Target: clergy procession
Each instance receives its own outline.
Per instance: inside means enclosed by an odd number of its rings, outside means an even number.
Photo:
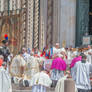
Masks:
[[[0,92],[92,92],[92,0],[0,0]]]
[[[59,43],[56,43],[55,46],[50,47],[52,48],[48,48],[48,46],[44,47],[42,51],[41,51],[36,48],[33,48],[35,49],[29,51],[25,46],[21,47],[21,49],[17,55],[13,55],[10,51],[8,47],[9,43],[6,39],[2,41],[3,44],[4,45],[0,47],[0,92],[14,92],[13,89],[13,87],[17,85],[21,88],[23,87],[25,88],[29,88],[30,92],[49,92],[49,90],[52,90],[54,92],[91,92],[92,76],[92,48],[89,44],[86,48],[72,48],[71,46],[68,48],[63,48],[65,47],[60,48]]]

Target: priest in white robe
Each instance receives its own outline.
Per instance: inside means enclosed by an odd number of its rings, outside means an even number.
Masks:
[[[71,73],[72,77],[76,84],[77,89],[78,87],[78,92],[90,92],[91,88],[90,81],[90,73],[92,73],[92,64],[87,63],[86,60],[86,55],[82,54],[82,61],[77,61],[79,62],[75,63],[74,67],[71,68]]]
[[[12,61],[10,68],[10,72],[12,76],[15,76],[22,77],[22,76],[24,73],[26,63],[24,59],[23,58],[23,57],[21,52],[20,54],[15,56]]]
[[[59,58],[61,57],[57,58],[52,61],[51,70],[51,75],[52,85],[50,86],[55,87],[57,83],[60,78],[64,77],[64,72],[66,69],[66,65],[65,61],[61,58]]]
[[[78,92],[76,86],[75,87],[75,83],[71,78],[71,76],[69,71],[67,71],[65,76],[59,79],[55,88],[55,92]],[[71,88],[72,86],[72,90]]]
[[[67,78],[67,76],[63,76],[65,77],[60,78],[58,82],[57,83],[56,87],[55,88],[55,92],[64,92],[64,82]]]
[[[30,82],[30,86],[32,86],[32,92],[46,92],[46,89],[48,86],[49,88],[52,82],[49,76],[46,71],[42,71],[34,75]]]
[[[32,77],[37,73],[39,72],[39,65],[40,59],[35,57],[32,61],[31,64],[31,75]]]
[[[53,55],[60,53],[59,43],[56,43],[54,48],[53,46]]]
[[[40,59],[33,56],[30,56],[27,60],[24,74],[26,75],[28,79],[31,79],[35,74],[39,72],[39,65]]]
[[[2,66],[0,68],[0,92],[12,92],[11,82],[11,78],[9,74],[6,69],[7,64],[4,62]]]

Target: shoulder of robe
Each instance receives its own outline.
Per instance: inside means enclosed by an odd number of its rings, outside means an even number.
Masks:
[[[4,47],[0,46],[0,49]]]

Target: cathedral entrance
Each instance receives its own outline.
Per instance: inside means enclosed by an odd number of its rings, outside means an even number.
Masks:
[[[76,22],[76,46],[81,46],[82,44],[82,39],[86,32],[87,33],[89,34],[87,35],[92,35],[92,0],[77,0],[77,10],[76,15],[77,13]]]
[[[89,5],[89,35],[92,35],[92,0],[90,0]]]
[[[91,30],[90,28],[91,28],[90,26],[92,26],[91,24],[92,24],[92,23],[89,22],[90,19],[92,19],[92,17],[89,17],[89,11],[90,10],[89,7],[91,7],[92,6],[90,2],[92,2],[92,0],[77,0],[77,8],[76,9],[77,9],[77,12],[76,13],[77,15],[76,15],[76,46],[81,46],[82,45],[82,39],[83,39],[83,37],[85,35],[85,33],[90,33],[91,34],[92,32],[90,31]],[[89,30],[90,29],[90,30]]]

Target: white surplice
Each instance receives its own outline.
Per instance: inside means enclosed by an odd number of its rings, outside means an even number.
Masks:
[[[39,72],[39,60],[41,59],[37,58],[33,58],[33,60],[31,62],[31,78],[37,73]]]
[[[60,78],[58,82],[57,83],[55,90],[55,92],[64,92],[64,81],[66,80],[67,76],[63,76],[65,77]]]
[[[92,64],[92,55],[88,54],[91,53],[92,53],[92,49],[87,50],[89,51],[83,52],[85,53],[87,57],[87,61],[91,64]]]
[[[58,81],[60,78],[64,77],[64,72],[59,70],[53,69],[51,73],[51,79],[54,80]]]
[[[59,79],[59,82],[58,80],[57,84],[55,88],[55,92],[64,92],[64,87],[65,89],[64,85],[64,81],[67,79],[67,75]],[[75,88],[75,92],[78,92],[76,86]]]
[[[38,59],[33,56],[31,56],[27,59],[25,71],[24,73],[29,79],[33,77],[38,71],[39,73],[39,59]]]
[[[32,88],[32,92],[46,92],[46,87],[41,85],[34,85]]]
[[[11,79],[8,72],[2,67],[0,67],[0,92],[12,92],[11,83]]]
[[[21,67],[25,67],[26,63],[22,56],[18,55],[16,55],[13,59],[10,67],[10,71],[13,76],[20,76],[21,74],[21,69],[20,71]]]
[[[32,86],[32,92],[46,92],[46,87],[50,87],[50,86],[52,82],[50,78],[47,74],[42,71],[43,72],[40,72],[34,75],[30,82],[30,86]]]
[[[90,90],[91,89],[90,80],[90,76],[89,76],[91,71],[92,74],[92,65],[88,63],[83,63],[80,61],[81,62],[77,62],[73,68],[71,68],[71,73],[72,77],[76,84],[76,87],[79,89]],[[91,67],[90,68],[90,66],[91,66]]]

